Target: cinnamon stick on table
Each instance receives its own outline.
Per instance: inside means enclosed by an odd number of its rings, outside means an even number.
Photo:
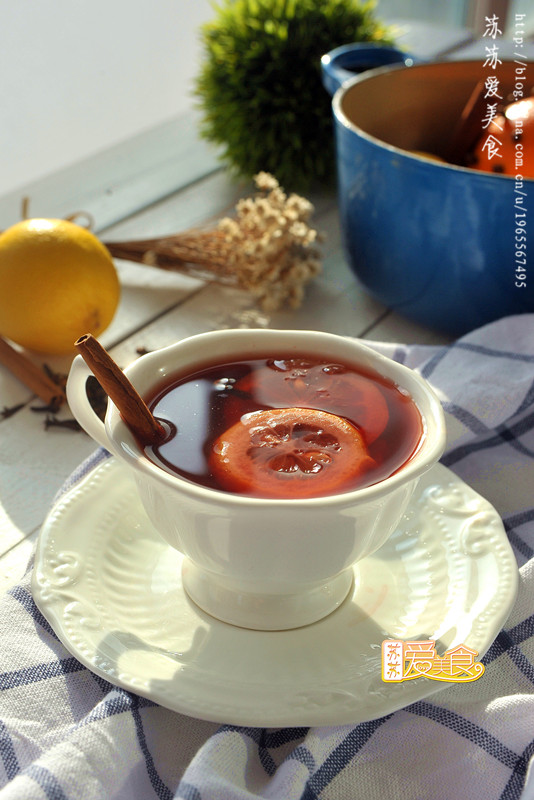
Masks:
[[[98,341],[90,334],[86,334],[75,341],[75,346],[97,379],[102,388],[116,405],[124,421],[143,445],[154,444],[161,441],[166,435],[165,428],[156,420],[139,394],[116,363]]]
[[[28,357],[8,343],[4,338],[0,337],[0,363],[5,367],[29,389],[48,405],[59,407],[66,399],[63,389],[49,378],[42,369],[32,362]]]

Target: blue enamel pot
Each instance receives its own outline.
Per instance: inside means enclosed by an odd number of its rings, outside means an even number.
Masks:
[[[481,61],[419,63],[395,50],[379,54],[368,70],[373,48],[353,45],[336,49],[322,58],[323,83],[331,94],[335,129],[340,217],[345,249],[352,269],[368,292],[387,306],[413,320],[455,337],[503,316],[534,311],[534,180],[523,178],[520,164],[514,176],[478,171],[428,159],[410,151],[425,151],[439,155],[447,153],[452,131],[476,84],[488,74]],[[520,83],[526,97],[534,83],[534,63],[527,65],[522,82],[517,82],[517,63],[503,61],[496,70],[502,97],[507,98]],[[357,75],[361,63],[366,71]]]

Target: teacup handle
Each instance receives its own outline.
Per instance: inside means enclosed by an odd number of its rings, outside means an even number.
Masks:
[[[414,56],[393,47],[379,45],[366,42],[344,45],[336,48],[321,57],[322,81],[325,88],[332,96],[348,79],[354,79],[358,73],[368,70],[392,64],[403,64],[407,66],[411,66],[418,61]]]
[[[116,449],[109,438],[103,423],[93,409],[87,396],[86,385],[88,378],[94,376],[82,357],[78,354],[73,360],[66,384],[66,392],[68,404],[73,415],[88,435],[104,448],[112,453],[116,453]]]

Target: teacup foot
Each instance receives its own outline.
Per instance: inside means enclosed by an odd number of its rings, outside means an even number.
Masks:
[[[347,596],[353,584],[354,574],[353,569],[347,569],[329,581],[311,585],[299,593],[276,594],[257,593],[244,588],[236,582],[219,578],[203,570],[188,559],[184,559],[182,567],[182,577],[183,587],[189,596],[202,610],[221,621],[243,628],[269,631],[293,629],[314,623],[327,616],[339,607]]]

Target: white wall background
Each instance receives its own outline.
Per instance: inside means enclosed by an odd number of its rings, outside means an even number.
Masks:
[[[198,68],[200,53],[198,30],[202,22],[214,17],[209,0],[0,0],[0,196],[133,136],[186,111],[193,103],[190,94]]]
[[[417,20],[440,24],[447,26],[461,26],[465,18],[467,0],[435,0],[378,0],[376,7],[377,14],[388,18],[412,18]]]
[[[191,92],[200,61],[199,26],[214,16],[210,0],[0,0],[0,197],[47,176],[186,112],[193,104]],[[376,13],[383,17],[412,17],[448,25],[460,25],[466,3],[479,0],[379,0]],[[532,13],[532,0],[513,0],[512,9]]]

